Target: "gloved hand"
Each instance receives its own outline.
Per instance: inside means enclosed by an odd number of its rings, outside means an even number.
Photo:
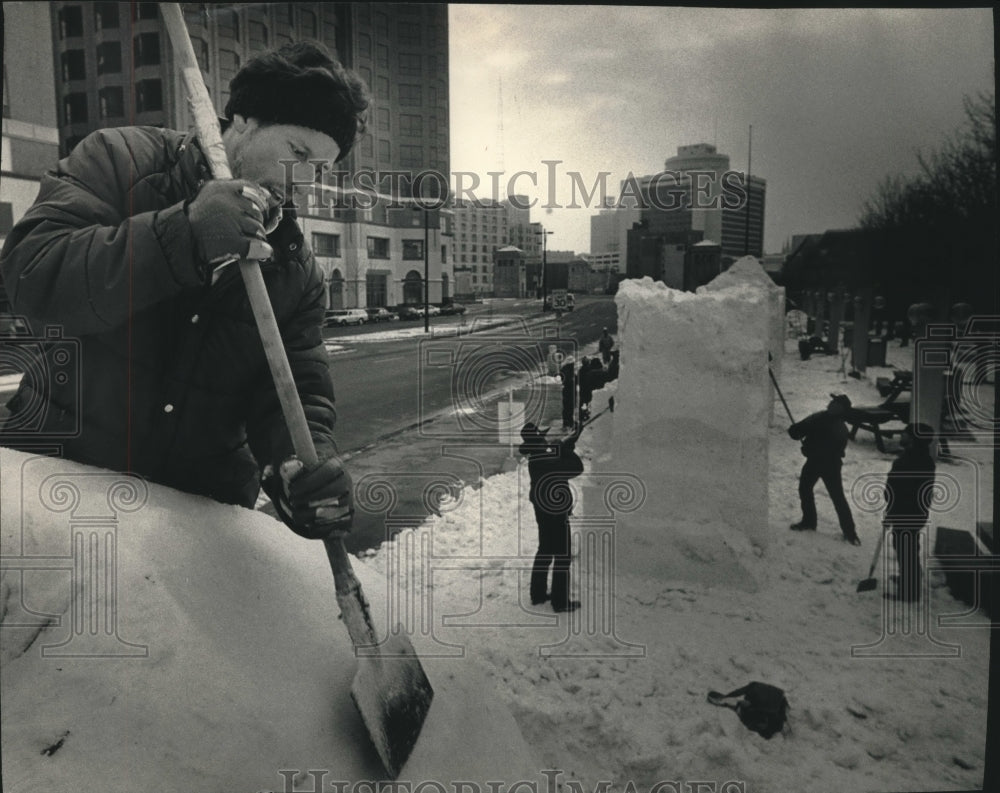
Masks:
[[[264,473],[265,487],[281,519],[296,533],[309,539],[322,539],[349,533],[353,518],[353,483],[339,458],[334,456],[321,461],[315,466],[307,468],[294,455],[281,463],[276,474],[272,466],[268,466]]]
[[[261,260],[269,258],[274,252],[267,242],[264,223],[268,205],[268,195],[262,188],[245,180],[213,180],[205,183],[195,197],[187,205],[186,212],[194,237],[197,254],[204,268],[203,278],[208,282],[209,276],[220,264],[242,258]]]

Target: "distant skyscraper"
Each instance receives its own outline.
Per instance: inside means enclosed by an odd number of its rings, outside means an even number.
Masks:
[[[712,144],[700,143],[678,147],[677,155],[666,160],[664,172],[639,178],[639,192],[645,205],[641,212],[642,228],[628,233],[629,245],[637,248],[628,252],[628,272],[630,276],[662,272],[663,249],[666,245],[674,257],[685,254],[696,243],[714,243],[720,246],[722,268],[746,253],[760,258],[763,254],[763,229],[766,180],[752,175],[747,183],[745,174],[731,171],[729,156],[719,153]]]

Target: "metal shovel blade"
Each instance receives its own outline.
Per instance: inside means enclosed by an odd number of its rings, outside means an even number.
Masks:
[[[857,592],[865,592],[875,590],[877,587],[877,578],[868,578],[859,582],[857,588]]]
[[[352,684],[351,694],[382,761],[392,779],[396,779],[416,743],[433,699],[433,690],[408,637],[401,633],[392,633],[379,648],[378,653],[370,656],[358,655],[359,667]]]

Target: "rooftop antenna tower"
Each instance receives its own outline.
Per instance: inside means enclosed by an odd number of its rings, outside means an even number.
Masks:
[[[503,132],[503,111],[502,88],[502,74],[498,79],[497,130],[497,139],[496,143],[497,155],[497,164],[498,170],[501,174],[505,173]]]

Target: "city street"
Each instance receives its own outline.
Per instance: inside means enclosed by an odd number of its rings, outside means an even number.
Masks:
[[[418,525],[429,513],[428,494],[475,482],[517,462],[516,445],[501,444],[496,430],[497,402],[510,395],[542,422],[559,426],[562,390],[557,380],[537,380],[538,372],[517,371],[516,364],[533,359],[536,343],[545,351],[552,340],[562,340],[562,346],[572,343],[578,353],[593,352],[603,327],[615,332],[616,307],[611,296],[578,299],[576,310],[559,318],[540,311],[540,301],[494,301],[491,305],[477,305],[464,315],[468,327],[478,318],[510,316],[514,323],[477,332],[466,338],[434,336],[379,342],[362,342],[358,339],[376,332],[424,326],[421,322],[393,322],[371,327],[326,330],[327,341],[339,348],[331,351],[331,364],[337,397],[338,441],[356,485],[357,506],[353,532],[344,543],[352,553],[377,546],[402,528]],[[459,317],[431,318],[432,332],[458,325]],[[379,493],[392,492],[391,505],[383,509]],[[443,350],[450,363],[438,365]]]
[[[558,319],[550,312],[540,312],[540,301],[497,300],[472,306],[463,317],[431,317],[431,334],[422,334],[423,320],[384,323],[324,330],[330,351],[338,414],[338,442],[343,453],[355,452],[438,413],[462,407],[459,403],[495,389],[503,389],[503,381],[516,374],[516,364],[527,359],[525,351],[540,343],[544,352],[551,336],[584,347],[595,342],[606,325],[614,335],[617,315],[612,296],[581,297],[575,310]],[[512,324],[472,334],[476,380],[472,391],[455,381],[461,378],[465,370],[460,362],[445,366],[427,350],[458,347],[457,338],[441,334],[474,327],[477,320],[487,321],[500,316],[512,318]],[[407,330],[418,335],[413,337],[383,341],[364,341],[374,334]],[[495,340],[499,346],[494,358],[480,352],[484,345]],[[520,334],[518,320],[523,320],[528,334]]]

